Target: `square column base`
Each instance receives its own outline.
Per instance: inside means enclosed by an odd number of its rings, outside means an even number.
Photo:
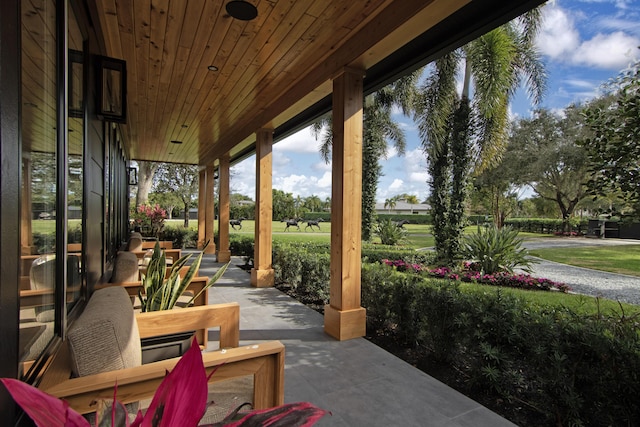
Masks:
[[[217,256],[217,262],[229,262],[231,258],[231,253],[229,250],[223,251],[224,250],[219,250]]]
[[[196,248],[199,250],[202,250],[204,248],[205,242],[204,240],[198,240]]]
[[[361,307],[356,309],[346,310],[339,310],[334,308],[327,304],[324,309],[324,329],[327,334],[341,341],[366,336],[366,309]]]
[[[265,287],[273,287],[275,282],[275,274],[273,269],[269,269],[257,270],[255,268],[251,270],[251,282],[252,286],[260,288]]]
[[[214,242],[212,241],[211,241],[204,251],[205,254],[215,254],[216,252],[216,246]]]

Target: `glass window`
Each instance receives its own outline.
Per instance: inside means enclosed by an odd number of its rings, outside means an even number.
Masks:
[[[67,204],[67,288],[66,296],[67,311],[71,310],[82,294],[82,287],[85,280],[82,268],[83,262],[83,230],[84,164],[83,159],[85,134],[84,125],[84,66],[83,37],[76,18],[70,9],[68,28],[68,49],[69,53],[68,82],[68,110],[69,114],[68,125]]]
[[[70,311],[84,293],[82,265],[84,173],[84,70],[83,37],[73,12],[67,19],[68,33],[64,44],[68,50],[67,80],[69,113],[67,120],[63,120],[58,107],[58,86],[59,70],[64,64],[57,63],[57,50],[61,44],[56,38],[58,28],[63,28],[64,19],[56,19],[56,0],[22,0],[21,40],[22,44],[21,64],[22,72],[22,168],[20,250],[21,257],[19,357],[22,364],[21,370],[25,374],[43,352],[57,332],[64,330],[66,319],[62,305],[66,305],[66,312]],[[66,174],[66,188],[60,188],[59,174]],[[56,298],[56,289],[63,289]],[[65,210],[59,203],[66,201]],[[65,136],[63,141],[59,140],[61,134]],[[61,126],[67,127],[60,133]]]
[[[21,197],[22,203],[21,234],[20,324],[19,343],[19,357],[26,373],[29,366],[42,352],[54,335],[54,291],[56,280],[56,213],[57,177],[56,173],[57,155],[57,118],[56,9],[55,0],[22,0],[22,54],[21,58],[22,76],[22,182]]]

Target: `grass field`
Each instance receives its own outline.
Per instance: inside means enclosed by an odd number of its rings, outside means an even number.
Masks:
[[[510,295],[526,299],[530,303],[540,306],[553,307],[566,307],[579,314],[594,314],[599,313],[605,315],[615,314],[619,315],[623,314],[627,316],[640,313],[640,306],[628,304],[602,298],[596,298],[591,296],[574,294],[566,294],[558,292],[549,291],[537,291],[509,288],[499,288],[503,294]],[[461,283],[461,288],[468,292],[475,292],[479,293],[490,292],[498,292],[495,286]]]
[[[626,274],[640,277],[640,244],[636,245],[606,246],[588,246],[576,248],[557,248],[537,249],[529,252],[533,255],[544,259],[571,265],[616,273]]]

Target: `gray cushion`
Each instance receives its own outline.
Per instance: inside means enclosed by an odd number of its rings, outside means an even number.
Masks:
[[[143,243],[142,237],[136,236],[130,236],[127,247],[128,252],[129,251],[138,251],[142,250],[142,241]]]
[[[123,287],[113,286],[96,291],[90,299],[83,313],[73,324],[68,333],[68,342],[72,357],[73,374],[77,376],[84,376],[114,370],[133,367],[141,365],[141,349],[140,338],[133,310],[128,293]]]
[[[117,256],[114,265],[112,275],[110,281],[112,283],[120,283],[138,281],[139,279],[139,268],[137,256],[131,252],[120,252]]]

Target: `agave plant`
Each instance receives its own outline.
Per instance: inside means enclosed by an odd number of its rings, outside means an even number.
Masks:
[[[147,267],[146,274],[142,274],[142,288],[139,292],[139,298],[141,302],[141,308],[142,312],[165,310],[172,309],[188,287],[199,268],[202,260],[203,252],[201,252],[191,265],[183,279],[180,275],[180,270],[190,258],[192,254],[185,255],[178,259],[172,266],[169,274],[166,279],[166,258],[165,253],[161,250],[158,242],[156,242],[152,255]],[[201,291],[195,295],[189,300],[188,304],[190,304],[203,292],[215,283],[225,272],[229,264],[229,262],[221,267]]]
[[[117,386],[114,390],[114,398],[111,404],[97,405],[101,408],[96,414],[96,426],[105,427],[169,427],[173,426],[196,427],[207,409],[207,384],[208,380],[198,345],[194,338],[193,344],[176,365],[173,371],[167,374],[156,391],[149,407],[144,414],[139,410],[134,421],[130,422],[124,405],[116,400]],[[90,423],[81,415],[69,407],[68,403],[16,379],[0,378],[2,382],[15,401],[35,423],[37,427],[91,427]],[[240,420],[231,421],[237,417],[237,411],[232,412],[226,419],[218,423],[205,425],[209,427],[255,427],[259,426],[286,427],[294,425],[303,427],[313,425],[328,412],[308,402],[298,402],[263,410],[252,411],[245,414],[240,414]]]
[[[397,245],[405,242],[407,238],[408,231],[394,222],[390,219],[382,219],[378,221],[375,230],[375,234],[381,239],[381,243],[385,245]]]
[[[508,227],[498,228],[494,226],[490,226],[484,229],[479,229],[478,233],[465,236],[461,252],[463,256],[468,260],[478,264],[480,269],[483,274],[492,274],[505,271],[511,273],[517,267],[527,272],[531,272],[531,265],[537,261],[527,257],[528,253],[526,249],[521,247],[523,240],[518,237],[518,231]]]

